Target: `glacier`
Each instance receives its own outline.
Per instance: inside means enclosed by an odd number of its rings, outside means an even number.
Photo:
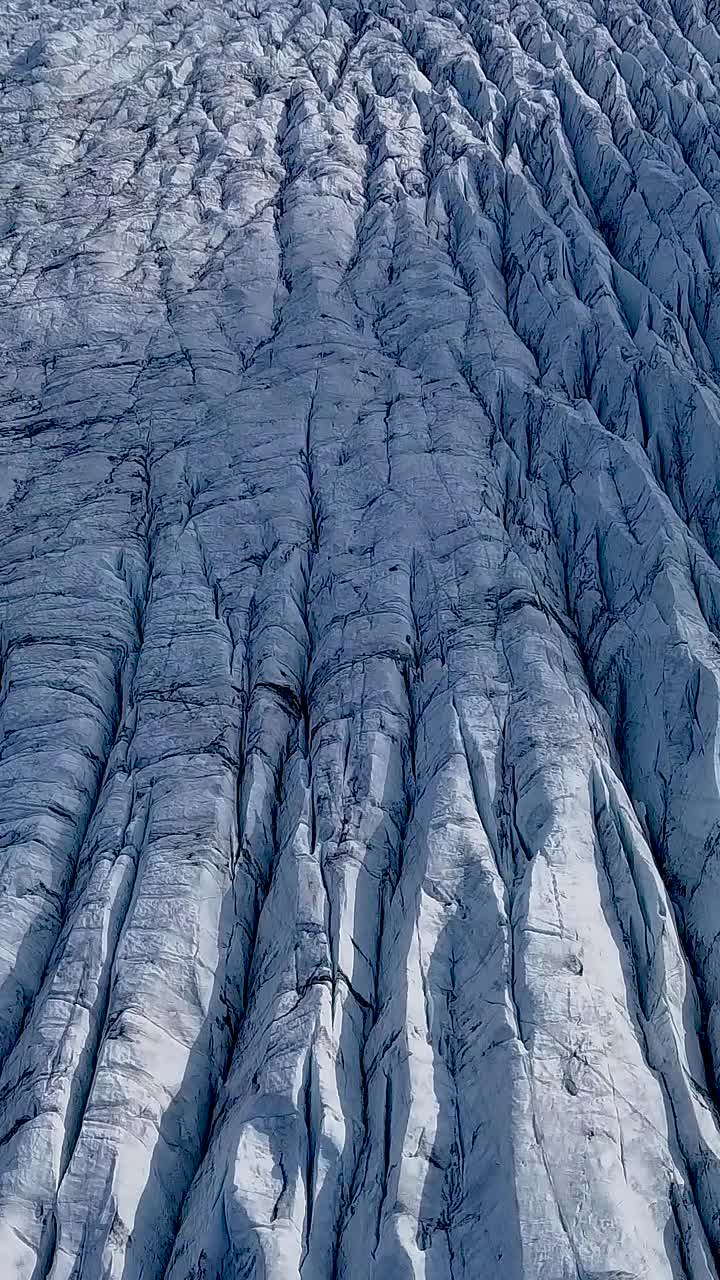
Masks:
[[[0,44],[0,1276],[4,1280],[719,1280],[720,1264],[720,5],[713,0],[315,0],[1,0]]]

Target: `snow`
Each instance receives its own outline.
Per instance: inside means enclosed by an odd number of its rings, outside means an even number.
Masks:
[[[600,1280],[717,1280],[720,1273],[720,725],[720,15],[697,0],[482,0],[204,1],[29,5],[3,0],[0,54],[0,405],[0,1269],[3,1280]]]

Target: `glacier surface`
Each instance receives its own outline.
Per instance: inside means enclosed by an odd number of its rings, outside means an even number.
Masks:
[[[78,0],[3,0],[0,15],[0,1249],[1,1280],[714,1280],[720,1276],[720,31],[719,0]]]

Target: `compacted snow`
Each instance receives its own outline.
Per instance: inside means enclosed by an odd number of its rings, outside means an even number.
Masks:
[[[714,1280],[720,1273],[720,630],[720,12],[715,0],[396,0],[195,0],[3,1],[0,23],[0,1276],[5,1280]]]

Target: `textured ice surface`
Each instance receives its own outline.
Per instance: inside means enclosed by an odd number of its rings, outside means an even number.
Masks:
[[[3,1280],[570,1280],[718,1280],[720,1261],[720,493],[720,9],[715,0],[457,0],[111,2],[4,0],[0,17],[0,1272]]]

